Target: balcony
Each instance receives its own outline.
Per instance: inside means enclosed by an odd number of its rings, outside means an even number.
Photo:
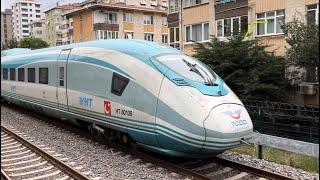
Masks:
[[[118,25],[117,21],[105,21],[103,22],[99,22],[94,24],[94,31],[99,30],[106,30],[115,31],[119,31],[119,23]]]

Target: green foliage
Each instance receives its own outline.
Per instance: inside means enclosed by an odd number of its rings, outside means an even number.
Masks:
[[[314,23],[315,22],[310,22],[306,24],[300,21],[295,18],[293,21],[288,23],[284,25],[284,32],[286,36],[286,41],[290,47],[287,50],[287,57],[289,62],[293,65],[297,67],[303,68],[307,70],[307,76],[302,78],[309,82],[315,82],[317,74],[317,68],[319,65],[319,26]]]
[[[7,42],[1,46],[1,50],[13,49],[14,48],[19,48],[19,42],[15,39],[14,38],[9,40]]]
[[[285,78],[286,60],[282,57],[278,57],[265,51],[266,46],[260,45],[256,40],[244,41],[242,36],[237,36],[232,38],[227,42],[220,41],[216,38],[212,38],[211,42],[207,44],[198,44],[195,50],[196,54],[195,57],[210,66],[228,85],[236,94],[242,98],[264,100],[272,100],[281,101],[286,93],[286,89],[289,85],[289,81]]]
[[[21,38],[20,44],[20,48],[25,48],[36,49],[45,48],[49,46],[48,43],[39,38],[30,37],[26,37],[22,39]]]

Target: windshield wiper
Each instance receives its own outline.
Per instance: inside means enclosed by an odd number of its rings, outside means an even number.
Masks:
[[[197,68],[195,68],[195,66],[196,64],[193,65],[187,61],[183,59],[183,61],[187,64],[190,69],[190,71],[192,71],[199,75],[200,76],[205,80],[207,79],[199,72]]]
[[[207,77],[208,83],[205,85],[216,86],[218,85],[216,84],[215,84],[205,70],[204,70],[199,66],[196,64],[195,63],[194,67],[197,66],[208,78]]]
[[[216,84],[213,82],[212,81],[207,73],[200,67],[196,64],[192,64],[189,62],[183,59],[182,59],[188,66],[190,69],[190,71],[192,71],[199,75],[200,76],[205,80],[205,85],[209,85],[212,86]],[[205,75],[205,76],[197,69],[199,68]]]

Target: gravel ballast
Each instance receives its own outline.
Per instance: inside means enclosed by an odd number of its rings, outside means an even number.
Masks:
[[[86,172],[90,177],[100,179],[185,179],[185,177],[169,171],[150,163],[147,163],[137,158],[127,154],[125,154],[114,149],[86,139],[68,131],[55,127],[36,118],[27,115],[12,109],[6,106],[1,106],[1,122],[12,127],[24,133],[28,136],[56,153],[61,154],[61,158],[65,158],[65,161],[74,167],[78,167],[82,172]],[[314,174],[288,166],[282,165],[267,161],[254,158],[250,156],[227,151],[219,156],[221,157],[257,167],[282,174],[295,179],[319,179],[319,174]]]

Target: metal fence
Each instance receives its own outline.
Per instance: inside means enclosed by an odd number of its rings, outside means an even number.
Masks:
[[[319,143],[319,106],[294,104],[275,102],[264,101],[250,100],[242,100],[248,111],[252,119],[254,126],[254,130],[255,130],[261,133],[293,139],[313,143]]]

